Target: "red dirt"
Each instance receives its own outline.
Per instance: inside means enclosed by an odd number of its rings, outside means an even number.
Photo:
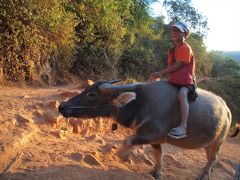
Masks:
[[[131,131],[127,131],[122,128],[118,129],[117,132],[111,132],[111,125],[112,121],[108,119],[97,118],[82,122],[80,119],[65,119],[58,113],[56,108],[60,101],[79,92],[76,88],[81,86],[75,84],[70,86],[60,87],[39,88],[21,87],[15,87],[0,86],[0,160],[0,172],[2,172],[0,179],[13,180],[42,180],[44,179],[53,180],[147,180],[153,179],[148,173],[153,166],[154,160],[150,146],[135,147],[132,151],[129,162],[123,162],[117,157],[116,152],[125,136],[131,133]],[[186,179],[196,179],[206,162],[206,156],[203,149],[195,150],[187,150],[164,144],[163,147],[164,156],[163,179],[173,180]],[[214,180],[222,179],[227,180],[232,180],[235,174],[237,164],[240,163],[240,137],[235,138],[228,138],[223,145],[221,150],[219,159],[214,168],[212,176]]]

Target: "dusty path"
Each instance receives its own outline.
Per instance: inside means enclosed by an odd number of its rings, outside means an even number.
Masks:
[[[116,152],[126,134],[132,133],[121,128],[115,133],[111,132],[111,120],[101,119],[93,119],[88,121],[82,122],[78,119],[71,119],[67,120],[63,118],[57,113],[56,109],[58,102],[77,93],[77,84],[72,86],[62,87],[37,88],[21,87],[12,87],[0,86],[0,157],[1,163],[0,172],[2,172],[0,179],[13,180],[119,180],[146,180],[154,179],[147,173],[150,171],[154,161],[151,153],[152,151],[149,146],[144,146],[133,148],[129,162],[123,162],[116,156]],[[196,179],[206,161],[204,150],[186,150],[167,145],[163,145],[164,157],[164,174],[163,179],[189,180]],[[216,180],[222,179],[227,180],[232,180],[235,173],[237,163],[240,163],[240,137],[232,139],[228,138],[222,147],[219,160],[213,171],[213,179]]]

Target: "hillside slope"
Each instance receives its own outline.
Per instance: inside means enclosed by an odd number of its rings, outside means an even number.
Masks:
[[[240,62],[240,51],[225,51],[224,54],[225,56],[233,59],[239,62]]]

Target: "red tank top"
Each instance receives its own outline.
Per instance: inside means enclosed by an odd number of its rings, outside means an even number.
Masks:
[[[192,85],[193,83],[195,68],[195,58],[192,51],[190,46],[186,43],[184,43],[180,48],[176,49],[175,47],[169,50],[168,56],[168,65],[172,65],[176,63],[176,59],[180,60],[181,61],[185,63],[180,67],[180,68],[173,72],[169,73],[169,77],[168,82],[169,82],[176,85],[182,85],[180,86],[187,85]]]

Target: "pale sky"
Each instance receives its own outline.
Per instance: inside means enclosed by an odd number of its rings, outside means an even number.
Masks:
[[[194,6],[198,11],[200,13],[208,18],[208,25],[209,29],[207,38],[204,41],[206,45],[208,50],[232,51],[240,51],[240,0],[192,0]],[[152,7],[155,14],[157,14],[164,11],[161,7],[161,3],[155,3]],[[164,12],[162,15],[166,15]],[[159,1],[162,2],[162,0]]]

